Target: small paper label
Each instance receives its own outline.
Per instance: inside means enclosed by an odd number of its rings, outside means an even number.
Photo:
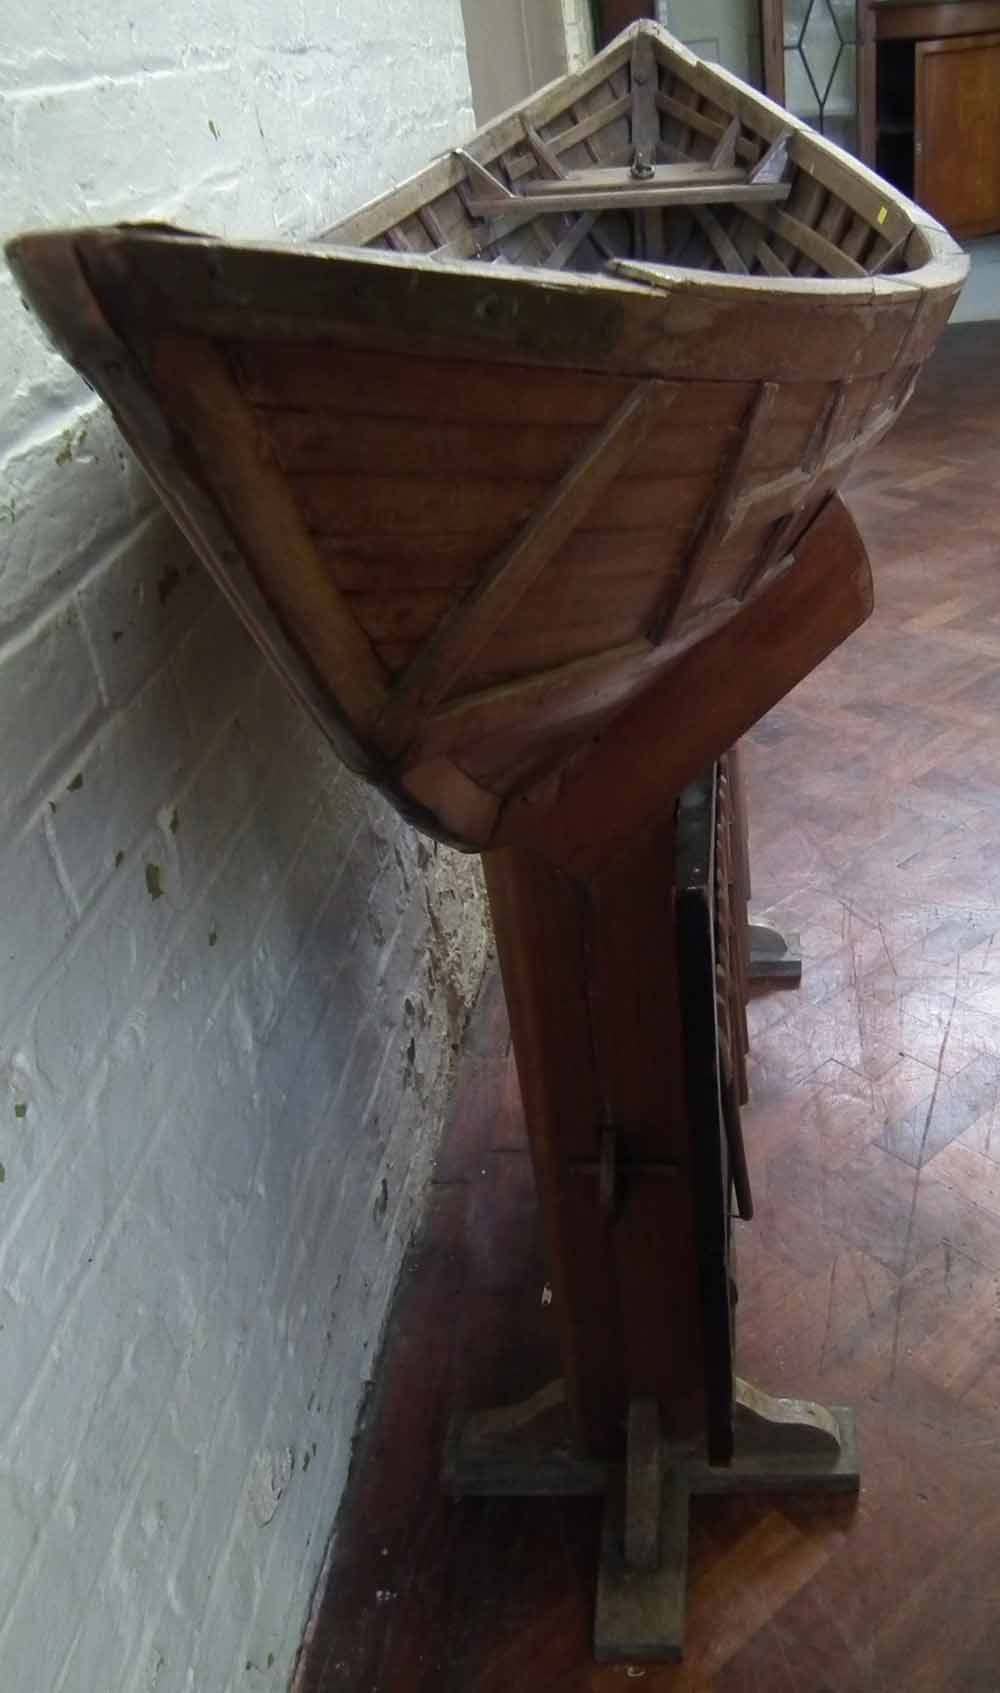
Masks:
[[[888,209],[886,206],[882,206],[877,215],[877,222],[879,226],[883,226],[888,216]]]

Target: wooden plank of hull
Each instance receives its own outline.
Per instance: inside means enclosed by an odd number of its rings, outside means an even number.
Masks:
[[[531,428],[565,424],[583,429],[603,424],[631,389],[629,378],[577,369],[547,369],[529,365],[520,366],[515,383],[508,368],[468,362],[446,355],[411,357],[402,371],[397,356],[374,349],[343,350],[325,341],[311,342],[273,340],[228,342],[225,352],[239,373],[244,392],[257,408],[320,415],[339,407],[370,416],[411,420],[433,434],[437,426]]]
[[[546,571],[491,644],[497,648],[497,669],[505,671],[505,638],[509,632],[515,650],[511,670],[515,675],[526,667],[521,644],[533,641],[546,664],[546,645],[559,644],[559,630],[591,629],[597,633],[596,651],[609,644],[609,631],[621,620],[632,634],[640,628],[661,589],[664,571],[663,536],[650,530],[647,556],[654,562],[638,569],[629,550],[615,545],[621,537],[606,535],[604,569],[577,577],[571,570],[566,548],[558,554],[559,568]],[[389,591],[347,593],[346,600],[373,642],[425,643],[456,599],[455,592],[439,588],[424,591],[395,587]],[[484,652],[473,668],[477,679],[490,668]],[[624,568],[615,571],[610,564],[618,556]],[[459,685],[467,693],[468,682]]]
[[[172,416],[180,422],[199,457],[201,470],[253,564],[256,576],[320,675],[337,678],[337,692],[346,712],[359,731],[369,734],[384,707],[387,693],[385,672],[368,640],[324,570],[307,533],[300,510],[283,475],[262,449],[252,416],[218,353],[206,341],[161,335],[150,349],[150,370],[158,392]]]
[[[411,737],[421,713],[431,708],[452,689],[586,513],[614,479],[653,418],[676,398],[676,392],[657,384],[642,384],[633,392],[529,520],[516,540],[497,559],[467,599],[446,616],[430,641],[399,681],[379,720],[376,732],[381,746],[395,751],[400,737]]]
[[[349,544],[337,538],[315,537],[317,551],[344,592],[386,601],[390,608],[396,595],[415,596],[448,588],[461,589],[469,587],[502,543],[504,534],[491,530],[468,533],[409,538],[395,534],[351,536]],[[664,553],[662,529],[658,528],[621,533],[600,529],[577,530],[556,556],[584,592],[591,582],[607,597],[609,582],[662,574]]]
[[[473,533],[496,526],[509,535],[528,522],[554,483],[541,477],[505,482],[496,477],[468,478],[456,483],[442,477],[422,479],[413,475],[361,478],[331,474],[288,477],[312,532],[346,538],[378,531],[425,536],[430,545],[436,535]],[[595,527],[626,532],[666,524],[668,536],[676,525],[688,521],[691,510],[712,487],[716,465],[711,463],[705,470],[684,472],[674,478],[651,475],[622,477],[608,493],[606,505],[591,508],[590,518]]]
[[[446,754],[460,759],[466,769],[479,771],[496,792],[507,792],[512,785],[504,770],[527,768],[533,747],[542,762],[548,758],[550,745],[575,730],[581,742],[655,677],[691,650],[699,647],[740,612],[741,599],[768,589],[768,573],[778,570],[788,548],[779,551],[769,523],[762,519],[745,546],[733,547],[731,563],[724,548],[719,557],[719,574],[725,573],[731,585],[729,598],[717,596],[713,604],[694,609],[682,628],[657,649],[644,639],[625,640],[612,648],[606,634],[603,649],[595,655],[545,670],[537,663],[534,673],[515,683],[492,686],[449,703],[427,719],[409,756],[413,761]],[[806,526],[808,514],[800,506],[785,537],[790,545]],[[821,485],[815,492],[812,514],[824,497]],[[758,558],[753,572],[747,569],[746,557]]]
[[[453,488],[464,478],[534,484],[558,480],[594,432],[571,422],[544,427],[523,424],[522,429],[443,423],[431,427],[419,420],[388,420],[346,410],[318,416],[275,411],[260,420],[284,470],[294,476],[366,477],[376,486],[406,479],[447,480]],[[738,431],[741,412],[731,403],[737,394],[720,395],[719,422],[653,423],[622,475],[631,481],[708,476]],[[755,445],[753,469],[776,471],[801,462],[813,420],[797,402],[797,391],[785,386],[771,426]],[[686,384],[685,397],[698,398],[698,385]],[[335,514],[331,532],[336,533],[337,500],[328,501]],[[742,410],[744,414],[753,390],[747,385]],[[389,533],[391,526],[382,523],[372,529]],[[817,406],[822,400],[822,387],[817,387]],[[449,525],[442,521],[441,533],[449,533]]]
[[[402,371],[398,359],[382,353],[349,354],[323,342],[244,348],[240,360],[243,390],[271,428],[271,415],[303,430],[336,429],[338,417],[366,426],[370,418],[411,428],[411,458],[416,462],[417,430],[423,425],[431,453],[440,430],[462,429],[468,442],[480,441],[479,430],[493,430],[495,450],[518,427],[528,431],[538,448],[557,429],[573,432],[575,446],[583,445],[587,430],[604,423],[630,390],[627,377],[521,366],[513,376],[509,367],[413,356]],[[645,451],[670,437],[672,452],[680,441],[720,425],[737,426],[752,395],[752,383],[697,379],[684,392],[684,421],[669,415],[650,432]],[[787,418],[811,426],[828,390],[828,384],[801,379],[786,387],[776,428]],[[392,435],[386,437],[386,450],[393,451]],[[862,392],[852,375],[852,391]],[[373,449],[383,450],[383,443],[372,441]]]

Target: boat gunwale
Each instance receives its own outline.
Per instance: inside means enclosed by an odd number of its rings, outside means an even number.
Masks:
[[[72,247],[79,256],[111,245],[123,253],[133,246],[192,253],[218,250],[341,268],[355,266],[408,275],[518,284],[573,297],[656,298],[668,286],[698,291],[722,299],[753,295],[832,307],[911,300],[915,292],[930,295],[959,288],[969,270],[969,258],[937,224],[922,225],[916,232],[931,240],[943,236],[938,255],[913,271],[860,277],[746,276],[626,257],[610,260],[613,269],[591,273],[559,271],[504,260],[462,259],[439,260],[427,254],[407,254],[379,248],[300,241],[223,240],[206,232],[174,231],[163,224],[72,225],[23,231],[5,243],[5,253],[21,279],[25,280],[47,248]],[[245,299],[241,303],[252,311],[255,303]]]

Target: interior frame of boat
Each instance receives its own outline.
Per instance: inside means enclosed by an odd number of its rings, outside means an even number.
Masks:
[[[633,24],[574,78],[569,100],[564,77],[490,123],[475,138],[330,229],[322,239],[450,260],[482,259],[557,270],[625,272],[632,261],[741,278],[861,280],[905,274],[954,255],[955,245],[926,213],[793,116],[716,65],[703,62],[653,21]]]

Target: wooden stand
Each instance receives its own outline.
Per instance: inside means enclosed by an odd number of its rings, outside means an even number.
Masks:
[[[525,1402],[457,1421],[450,1432],[444,1467],[444,1486],[456,1496],[605,1496],[605,1511],[594,1625],[594,1653],[598,1662],[678,1660],[683,1656],[689,1501],[693,1495],[759,1492],[857,1492],[860,1481],[854,1414],[844,1406],[829,1410],[808,1401],[773,1398],[736,1377],[733,1396],[735,1452],[728,1466],[712,1466],[698,1443],[664,1441],[658,1405],[651,1398],[634,1400],[629,1409],[625,1458],[606,1464],[582,1456],[570,1432],[564,1382],[558,1380]]]
[[[599,869],[570,869],[522,846],[487,855],[485,865],[543,1221],[562,1345],[564,1380],[522,1405],[482,1414],[454,1427],[445,1464],[446,1485],[456,1493],[605,1493],[607,1504],[594,1651],[600,1660],[678,1657],[683,1627],[688,1498],[696,1492],[803,1487],[856,1490],[858,1473],[851,1414],[763,1396],[733,1376],[730,1200],[746,1218],[753,1210],[738,1113],[745,1089],[748,874],[738,768],[731,753],[702,781],[666,801],[650,826]]]

